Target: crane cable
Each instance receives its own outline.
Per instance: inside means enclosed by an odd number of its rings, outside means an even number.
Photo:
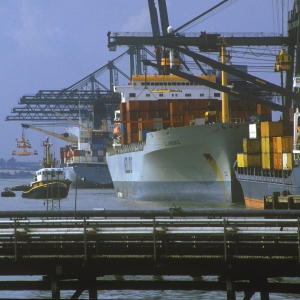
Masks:
[[[178,29],[182,32],[184,32],[189,29],[195,26],[204,21],[208,18],[214,15],[219,12],[219,11],[224,9],[228,7],[238,1],[239,0],[230,0],[215,9],[210,11],[201,15],[203,16],[198,19],[199,18],[195,18],[195,21],[188,23],[189,27],[185,27],[187,28],[181,30],[180,27],[174,31],[177,31]]]

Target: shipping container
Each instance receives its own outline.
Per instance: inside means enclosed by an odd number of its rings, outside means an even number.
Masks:
[[[288,153],[293,151],[293,137],[291,136],[281,136],[277,137],[273,137],[273,152],[280,153]]]
[[[262,137],[261,140],[261,149],[262,153],[269,153],[273,152],[273,138],[267,137]]]
[[[257,114],[260,115],[270,115],[272,111],[271,110],[270,108],[259,104],[257,104]]]
[[[257,153],[261,152],[261,140],[259,139],[252,139],[244,138],[243,141],[243,152],[246,153]]]
[[[184,126],[190,126],[191,122],[191,121],[195,119],[193,115],[184,115]]]
[[[283,170],[292,170],[293,166],[293,154],[291,153],[282,153],[282,160]]]
[[[134,143],[139,141],[139,136],[138,132],[134,133],[135,132],[130,132],[132,133],[128,133],[127,136],[127,143],[129,144]]]
[[[273,153],[263,153],[261,154],[262,162],[262,168],[265,169],[273,169],[274,167],[274,162]]]
[[[127,101],[126,104],[126,111],[138,111],[139,109],[139,103],[142,101],[134,100],[129,100],[131,101]]]
[[[261,154],[259,153],[238,153],[237,156],[237,163],[238,167],[261,167]]]
[[[268,122],[261,122],[261,137],[270,137],[283,136],[283,122],[279,121],[275,122],[270,122],[266,121]]]
[[[273,157],[274,159],[274,169],[278,170],[282,170],[283,168],[282,153],[274,153]]]

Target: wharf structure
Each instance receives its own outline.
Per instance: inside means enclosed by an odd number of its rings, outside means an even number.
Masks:
[[[52,292],[52,298],[60,298],[60,290],[74,290],[73,298],[78,298],[84,290],[89,290],[89,298],[97,298],[98,291],[107,290],[216,290],[227,292],[227,299],[236,299],[236,291],[243,291],[246,299],[250,299],[256,292],[260,293],[262,299],[269,299],[269,293],[279,293],[300,294],[300,283],[271,283],[270,279],[280,277],[300,277],[300,229],[299,211],[293,210],[193,210],[187,211],[180,208],[173,207],[168,210],[140,211],[115,211],[103,210],[81,211],[44,211],[0,212],[0,253],[1,261],[0,276],[19,275],[39,275],[43,280],[34,281],[0,281],[0,290],[47,290]],[[104,275],[113,275],[117,277],[129,275],[176,276],[174,280],[103,280]],[[202,281],[182,280],[182,277],[195,278],[203,276]],[[205,281],[205,276],[215,276],[216,280]]]

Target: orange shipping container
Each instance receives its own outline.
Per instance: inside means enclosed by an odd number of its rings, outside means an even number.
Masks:
[[[275,153],[273,154],[274,160],[274,169],[278,170],[282,170],[283,168],[282,153]]]
[[[277,153],[291,153],[293,149],[293,137],[291,136],[284,136],[280,137],[273,137],[273,151]]]

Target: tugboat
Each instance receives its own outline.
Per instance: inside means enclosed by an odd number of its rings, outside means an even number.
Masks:
[[[1,197],[15,197],[16,195],[10,188],[6,187],[5,187],[3,191],[1,193]]]
[[[33,182],[31,182],[29,189],[22,191],[22,197],[32,199],[62,199],[68,197],[69,188],[71,181],[67,179],[65,172],[63,168],[54,168],[57,163],[56,159],[50,153],[50,149],[51,145],[49,142],[49,136],[43,143],[45,150],[45,157],[42,163],[45,167],[36,171],[36,175]]]

